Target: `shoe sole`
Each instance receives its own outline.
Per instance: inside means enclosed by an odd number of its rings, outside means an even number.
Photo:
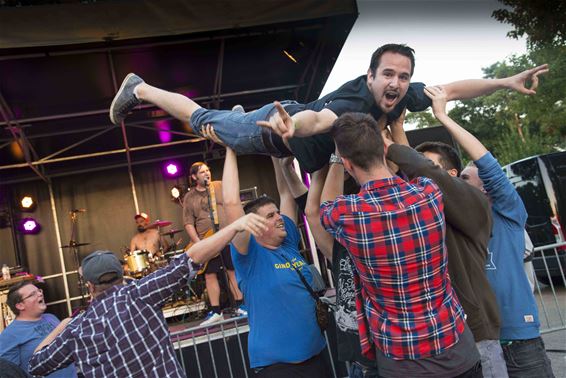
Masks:
[[[129,73],[124,79],[120,87],[111,104],[109,112],[109,117],[112,123],[116,125],[119,125],[113,117],[114,109],[115,104],[117,100],[121,95],[124,89],[127,82],[128,82],[129,78],[135,75],[134,73]]]
[[[223,319],[224,321],[224,317],[222,316],[218,318],[213,321],[209,322],[210,323],[202,324],[206,322],[203,322],[198,325],[200,326],[206,326],[210,325],[215,324],[222,321]]]

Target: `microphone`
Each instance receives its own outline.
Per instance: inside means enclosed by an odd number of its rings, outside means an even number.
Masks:
[[[88,210],[86,209],[74,209],[69,212],[73,213],[85,212]]]

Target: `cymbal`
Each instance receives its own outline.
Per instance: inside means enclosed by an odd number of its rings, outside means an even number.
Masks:
[[[62,246],[61,248],[69,248],[85,246],[92,244],[90,243],[74,243],[74,244]]]
[[[160,235],[165,236],[172,236],[183,231],[184,230],[176,230],[175,229],[165,232],[160,233]]]
[[[163,221],[159,220],[147,226],[146,229],[152,228],[165,227],[170,225],[173,223],[170,221]]]

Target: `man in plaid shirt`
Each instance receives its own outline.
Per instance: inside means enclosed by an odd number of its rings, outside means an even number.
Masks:
[[[108,251],[95,251],[83,260],[82,267],[83,275],[93,299],[86,311],[73,319],[66,319],[38,346],[30,361],[30,373],[34,375],[44,375],[73,363],[85,377],[186,377],[177,360],[161,308],[168,298],[194,277],[199,268],[192,265],[203,263],[218,254],[236,234],[245,231],[259,236],[265,229],[265,219],[254,213],[242,217],[212,236],[196,244],[166,267],[127,285],[123,285],[122,266],[113,253]]]
[[[325,202],[321,206],[321,221],[326,230],[347,248],[353,259],[356,269],[354,276],[357,294],[356,303],[362,351],[367,357],[376,358],[380,377],[393,377],[397,376],[472,377],[481,376],[480,358],[472,335],[465,322],[462,308],[452,288],[448,274],[444,240],[445,228],[442,195],[435,182],[421,176],[408,183],[391,173],[385,162],[384,145],[377,123],[371,116],[358,113],[351,113],[340,116],[333,125],[332,134],[341,159],[331,158],[331,163],[341,163],[362,187],[358,195],[338,196],[339,178],[336,172],[343,168],[337,164],[331,165],[322,197]],[[402,72],[404,66],[394,68]]]

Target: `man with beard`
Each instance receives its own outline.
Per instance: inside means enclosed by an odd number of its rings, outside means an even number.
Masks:
[[[166,250],[168,246],[167,241],[160,237],[159,231],[156,227],[148,228],[150,225],[150,219],[148,215],[143,212],[134,216],[137,227],[138,234],[134,235],[131,240],[130,245],[130,251],[141,250],[147,251],[153,256],[161,256],[161,249]]]
[[[219,139],[238,154],[266,154],[276,157],[295,156],[303,169],[313,172],[325,166],[334,148],[334,144],[328,132],[335,119],[346,112],[371,113],[377,120],[385,113],[390,120],[396,119],[406,107],[411,111],[423,111],[431,105],[431,101],[424,93],[425,83],[409,83],[414,71],[414,51],[409,46],[398,44],[387,44],[379,48],[373,53],[367,73],[346,83],[336,90],[311,103],[301,104],[294,101],[284,101],[267,105],[248,113],[203,108],[193,100],[180,94],[169,92],[147,84],[138,76],[132,73],[126,76],[110,107],[109,115],[113,124],[120,124],[133,109],[143,101],[150,102],[183,122],[189,121],[193,132],[202,137],[205,125],[212,124]],[[468,99],[491,93],[499,89],[510,89],[527,94],[533,94],[524,84],[537,72],[546,69],[543,65],[504,79],[463,80],[444,85],[448,100]]]

